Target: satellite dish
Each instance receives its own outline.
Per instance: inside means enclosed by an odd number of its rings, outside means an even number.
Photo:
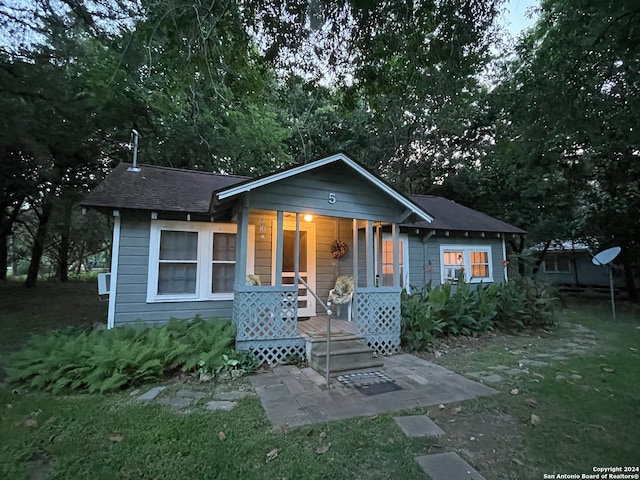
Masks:
[[[605,250],[600,252],[592,259],[592,263],[597,266],[608,266],[609,271],[610,294],[611,298],[612,312],[613,320],[616,321],[615,302],[614,292],[613,275],[613,269],[610,264],[619,254],[621,251],[621,247],[616,246]]]
[[[621,247],[616,246],[602,251],[597,254],[592,260],[593,265],[602,266],[608,265],[611,262],[618,256],[621,251]]]

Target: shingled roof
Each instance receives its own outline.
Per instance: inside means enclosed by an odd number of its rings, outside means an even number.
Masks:
[[[139,172],[127,171],[131,164],[121,163],[80,203],[84,206],[99,208],[134,209],[152,211],[165,211],[201,214],[208,214],[213,192],[247,180],[248,177],[215,174],[206,172],[142,165]]]
[[[515,234],[525,234],[526,231],[473,209],[462,205],[442,197],[427,195],[409,195],[408,197],[419,206],[431,214],[434,219],[431,223],[423,222],[419,222],[409,225],[415,227],[436,230],[461,231],[472,232],[485,232]]]
[[[129,209],[197,214],[209,214],[213,193],[251,180],[250,177],[214,174],[206,172],[145,165],[141,165],[139,172],[128,171],[130,163],[120,163],[79,205],[95,208]],[[524,234],[526,231],[442,197],[426,195],[410,195],[406,197],[434,218],[431,223],[423,221],[405,225],[410,227],[438,230],[517,234]]]

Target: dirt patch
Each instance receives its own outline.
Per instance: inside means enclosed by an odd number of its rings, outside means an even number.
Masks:
[[[566,372],[568,382],[575,381],[568,375],[578,373],[567,370],[565,363],[568,359],[591,353],[598,343],[592,330],[579,324],[562,323],[548,329],[528,330],[512,334],[490,332],[474,337],[443,338],[428,351],[420,353],[421,357],[478,381],[495,377],[489,385],[503,392],[494,397],[434,408],[427,413],[447,435],[433,442],[428,453],[456,452],[487,478],[502,480],[542,478],[540,458],[532,458],[526,440],[532,425],[531,414],[537,411],[537,400],[522,395],[523,391],[535,391],[539,382],[557,372]]]
[[[53,467],[54,457],[46,452],[36,451],[29,460],[28,465],[29,476],[30,480],[45,480],[49,478]]]
[[[447,434],[434,442],[429,453],[456,452],[487,478],[499,480],[507,480],[529,478],[542,478],[535,471],[535,467],[529,464],[526,454],[526,445],[523,438],[523,429],[528,427],[521,420],[506,413],[495,410],[475,411],[466,411],[464,406],[449,405],[444,409],[429,411],[429,415]]]

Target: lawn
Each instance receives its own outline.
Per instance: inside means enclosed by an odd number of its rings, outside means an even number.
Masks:
[[[620,305],[618,322],[612,323],[606,304],[570,304],[559,312],[561,324],[548,332],[539,331],[513,335],[488,335],[478,339],[446,340],[427,357],[458,372],[469,372],[512,361],[514,350],[545,353],[570,340],[576,322],[594,331],[596,343],[590,351],[558,364],[534,369],[494,385],[500,394],[466,403],[405,412],[429,414],[448,434],[439,440],[407,439],[389,415],[359,418],[283,431],[273,431],[256,397],[245,398],[231,411],[209,412],[197,407],[184,413],[159,404],[139,404],[129,391],[106,395],[54,395],[24,391],[8,385],[0,389],[0,478],[21,479],[145,478],[164,479],[209,478],[232,479],[341,479],[427,478],[414,461],[415,456],[455,450],[489,479],[539,479],[546,473],[590,473],[593,466],[638,466],[640,411],[640,316],[634,309]],[[57,326],[91,324],[104,321],[106,305],[96,299],[94,284],[45,285],[29,290],[14,285],[0,286],[0,352],[6,362],[6,354],[22,345],[28,336]],[[189,386],[203,391],[224,390],[238,385],[204,383]],[[185,379],[168,379],[168,388],[180,388]],[[267,455],[277,449],[278,455],[269,461]],[[569,381],[555,380],[562,373]]]

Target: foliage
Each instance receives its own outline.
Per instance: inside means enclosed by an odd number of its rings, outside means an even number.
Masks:
[[[233,352],[235,334],[233,325],[227,321],[207,321],[197,318],[191,322],[174,320],[161,327],[124,327],[111,330],[80,331],[76,328],[56,330],[46,335],[32,337],[25,348],[13,354],[7,372],[9,381],[23,383],[32,388],[47,390],[57,393],[64,390],[111,391],[131,385],[162,378],[169,374],[179,371],[213,376],[226,369],[233,370],[252,371],[256,363],[244,352]]]
[[[401,342],[409,351],[419,350],[424,348],[433,341],[434,334],[442,333],[445,324],[439,317],[438,313],[440,304],[437,297],[441,294],[435,289],[430,290],[424,289],[423,290],[410,294],[403,291],[401,298],[401,313],[402,317],[401,326]]]
[[[496,329],[512,331],[528,327],[550,326],[553,322],[553,310],[554,300],[548,288],[530,280],[520,279],[499,284],[480,284],[476,286],[470,285],[459,278],[456,284],[449,283],[435,286],[427,285],[422,290],[409,294],[403,291],[401,306],[402,315],[401,332],[401,342],[408,350],[419,350],[425,348],[438,335],[476,335],[481,332]]]

